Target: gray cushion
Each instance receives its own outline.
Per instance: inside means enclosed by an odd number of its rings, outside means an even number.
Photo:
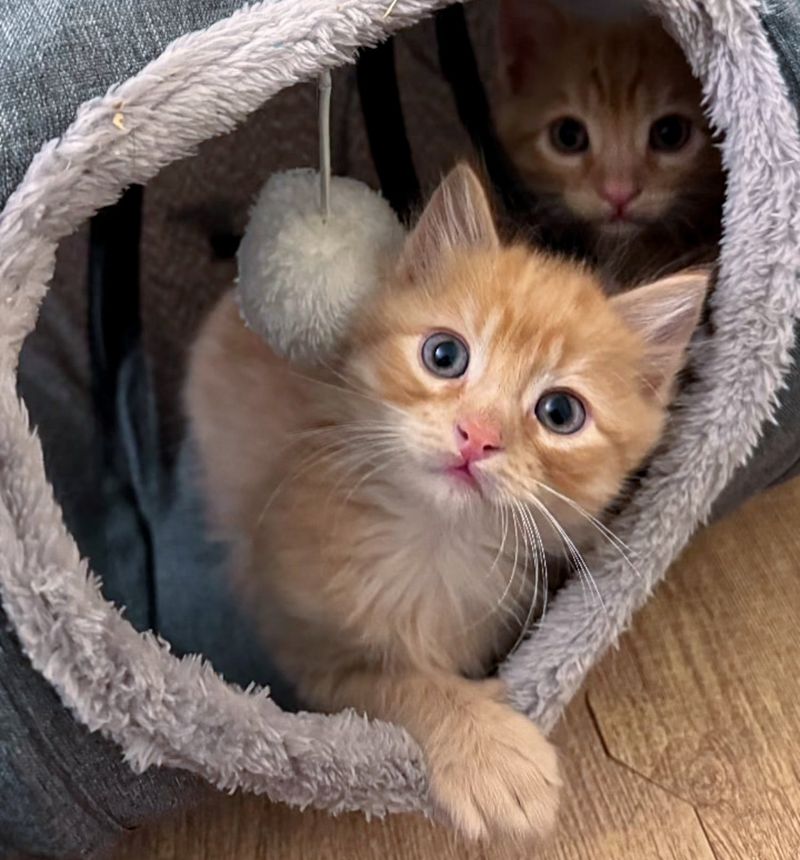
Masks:
[[[48,140],[59,135],[72,120],[81,102],[104,93],[113,83],[125,80],[161,53],[165,46],[181,35],[207,26],[243,5],[242,0],[54,0],[45,3],[36,0],[0,0],[0,208],[18,183],[36,151]]]

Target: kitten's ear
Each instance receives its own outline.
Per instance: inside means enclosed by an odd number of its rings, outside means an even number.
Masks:
[[[698,324],[710,283],[711,271],[706,269],[691,269],[661,279],[648,285],[632,289],[611,299],[612,306],[630,328],[643,338],[646,350],[642,375],[647,389],[662,401],[669,399],[675,377],[683,365],[688,344]]]
[[[405,243],[400,257],[400,271],[412,280],[416,280],[432,270],[449,251],[473,248],[495,248],[499,246],[499,239],[487,196],[480,181],[472,169],[465,164],[459,164],[445,178],[437,188]]]
[[[567,25],[566,20],[560,10],[548,0],[501,0],[498,21],[499,54],[504,86],[513,94],[523,90],[528,79],[533,74],[536,55],[542,48],[550,49],[560,43]]]

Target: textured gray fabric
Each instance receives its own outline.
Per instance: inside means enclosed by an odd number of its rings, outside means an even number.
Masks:
[[[726,515],[747,499],[768,488],[800,474],[800,343],[800,324],[796,328],[796,345],[794,351],[794,370],[788,377],[786,387],[780,394],[780,406],[773,421],[766,426],[758,445],[749,462],[739,468],[715,504],[712,514],[713,520]],[[768,37],[776,53],[789,94],[795,106],[800,106],[800,4],[795,0],[764,0],[761,17]]]
[[[188,774],[163,770],[136,775],[123,760],[121,752],[114,744],[80,726],[64,708],[53,689],[31,667],[10,630],[8,620],[0,606],[0,855],[12,849],[38,855],[71,858],[89,856],[148,818],[168,812],[201,791],[199,781]]]
[[[800,4],[795,0],[763,0],[762,20],[769,39],[778,57],[786,84],[795,105],[800,105]]]
[[[285,710],[296,706],[290,686],[274,666],[265,650],[253,619],[248,616],[232,591],[225,566],[226,554],[224,546],[213,543],[205,526],[202,504],[195,484],[192,453],[187,446],[183,451],[174,475],[171,497],[164,507],[155,536],[155,558],[158,631],[172,646],[177,654],[203,654],[223,677],[242,686],[254,683],[269,687],[273,699]]]
[[[718,519],[730,513],[746,500],[766,489],[800,474],[800,373],[797,367],[800,351],[796,345],[794,351],[795,369],[788,375],[787,386],[780,394],[780,405],[773,422],[767,424],[756,450],[748,463],[739,468],[715,504],[710,518]],[[795,330],[800,336],[800,327]]]
[[[46,141],[61,134],[74,117],[77,107],[90,98],[104,94],[111,84],[134,75],[179,35],[206,27],[243,5],[241,0],[47,0],[0,0],[0,208],[18,183],[35,153]]]

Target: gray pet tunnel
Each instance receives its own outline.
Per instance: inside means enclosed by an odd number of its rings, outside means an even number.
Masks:
[[[6,4],[0,41],[0,318],[0,847],[56,856],[88,856],[126,830],[194,797],[203,781],[222,789],[241,789],[294,805],[376,813],[427,809],[424,768],[417,747],[401,730],[347,713],[330,716],[284,711],[262,688],[233,686],[187,649],[140,629],[135,606],[117,610],[82,557],[94,538],[89,511],[107,523],[114,481],[102,481],[93,499],[59,492],[58,463],[73,467],[90,445],[71,416],[73,377],[54,382],[52,367],[70,365],[69,351],[50,351],[51,364],[33,349],[46,324],[63,335],[57,287],[42,305],[76,230],[133,184],[143,185],[196,150],[223,152],[227,139],[205,144],[257,116],[264,103],[290,86],[352,62],[356,51],[422,20],[446,2],[427,0],[390,0],[273,0],[246,6],[237,0],[198,0],[168,4],[147,0],[112,11],[100,0],[58,1],[37,12],[30,3]],[[666,445],[613,527],[640,560],[636,574],[607,546],[589,559],[603,601],[587,601],[579,583],[567,583],[529,639],[501,668],[515,705],[550,730],[596,660],[613,644],[700,524],[796,471],[798,456],[800,378],[793,367],[800,253],[799,13],[778,0],[655,0],[650,5],[678,40],[704,86],[710,118],[723,135],[727,185],[719,282],[710,308],[713,336],[695,345],[693,378],[674,413]],[[173,568],[182,592],[191,592],[196,557],[172,538],[149,548]],[[269,137],[248,138],[250,148],[286,147],[294,123],[289,117]],[[156,432],[146,420],[127,428],[133,435]],[[181,229],[161,230],[179,251]],[[476,0],[467,10],[478,17],[491,4]],[[158,464],[150,463],[142,474],[158,476]],[[115,570],[132,557],[120,551]],[[424,120],[407,110],[408,124]],[[227,678],[237,677],[211,657]],[[134,373],[129,395],[138,398]],[[113,526],[125,533],[124,515]]]

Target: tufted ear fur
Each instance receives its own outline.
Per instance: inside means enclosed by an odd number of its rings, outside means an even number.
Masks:
[[[645,355],[642,373],[645,384],[662,401],[669,399],[675,377],[682,367],[689,342],[698,324],[710,282],[710,271],[706,269],[692,269],[665,277],[648,285],[632,289],[611,299],[612,306],[630,328],[643,338],[645,345]]]
[[[443,257],[452,251],[473,248],[495,248],[499,246],[499,240],[488,198],[478,177],[470,167],[462,163],[455,167],[438,186],[415,227],[406,240],[400,259],[400,272],[414,281],[436,268]]]

